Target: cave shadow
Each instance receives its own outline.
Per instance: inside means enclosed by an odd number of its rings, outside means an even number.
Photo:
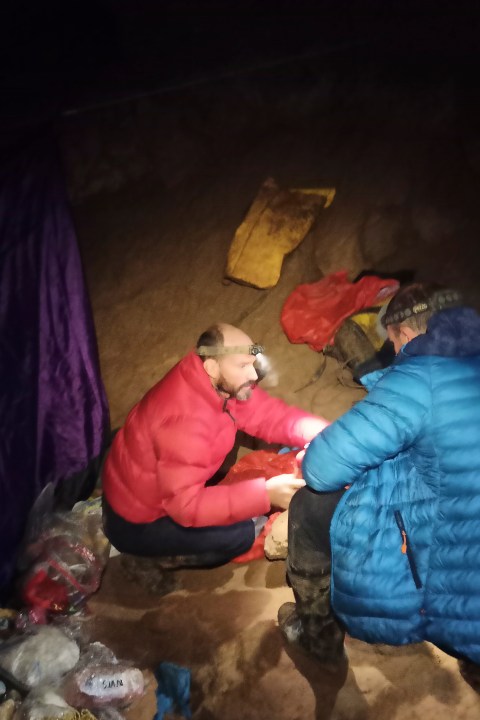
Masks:
[[[357,684],[354,674],[347,661],[337,672],[331,672],[323,667],[317,660],[298,647],[285,644],[285,651],[298,671],[307,681],[312,689],[315,700],[315,720],[331,720],[339,693],[348,685],[349,692],[355,699],[356,712],[353,719],[358,720],[368,717],[369,706]]]

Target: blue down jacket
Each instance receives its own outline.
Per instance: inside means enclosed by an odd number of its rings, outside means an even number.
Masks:
[[[331,524],[332,558],[332,605],[351,635],[366,641],[398,645],[427,640],[450,653],[480,662],[480,316],[471,308],[454,308],[436,313],[430,320],[427,333],[405,344],[393,365],[380,378],[366,397],[312,441],[303,460],[303,473],[307,484],[317,491],[332,491],[351,485],[340,501]]]

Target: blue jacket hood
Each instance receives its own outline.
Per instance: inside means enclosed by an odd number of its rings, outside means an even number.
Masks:
[[[411,340],[402,350],[405,355],[412,356],[424,356],[433,355],[447,357],[463,357],[480,355],[480,316],[473,308],[465,307],[458,307],[440,311],[434,314],[428,323],[427,332]]]

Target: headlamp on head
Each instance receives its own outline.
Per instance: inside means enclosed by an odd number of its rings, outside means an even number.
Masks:
[[[244,354],[256,356],[264,353],[265,349],[262,345],[256,344],[251,345],[237,346],[199,346],[196,350],[197,355],[201,357],[215,357],[233,354]]]
[[[428,311],[436,312],[445,309],[459,306],[462,302],[462,297],[460,293],[454,290],[447,289],[433,293],[432,296],[415,304],[411,307],[400,308],[393,312],[389,311],[388,305],[385,314],[381,317],[381,322],[384,328],[392,324],[398,325],[408,319]]]

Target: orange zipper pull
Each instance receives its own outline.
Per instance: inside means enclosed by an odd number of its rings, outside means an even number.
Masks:
[[[407,552],[407,536],[405,531],[403,530],[401,530],[403,541],[401,549],[401,552],[404,554],[408,553]]]

